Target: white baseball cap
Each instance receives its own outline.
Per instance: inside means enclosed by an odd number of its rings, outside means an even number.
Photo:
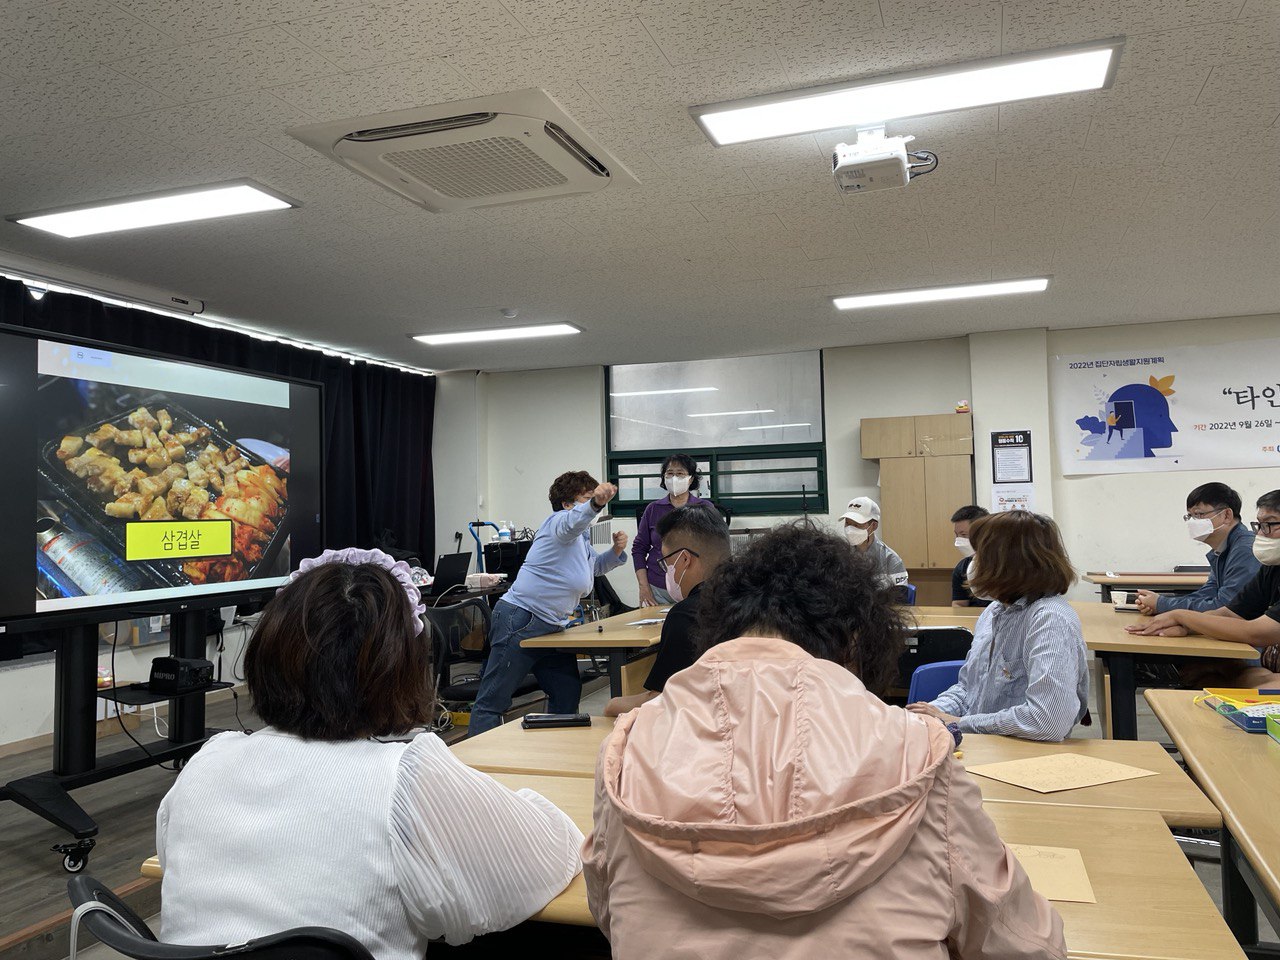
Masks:
[[[879,521],[881,517],[881,511],[879,506],[875,501],[865,497],[852,499],[848,504],[847,511],[843,514],[842,519],[848,519],[860,523],[865,523],[873,520]]]

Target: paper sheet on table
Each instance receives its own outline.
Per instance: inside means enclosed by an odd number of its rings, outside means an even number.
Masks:
[[[650,625],[664,623],[664,618],[648,618],[630,622],[626,625],[634,626]]]
[[[1057,754],[967,767],[968,772],[1042,793],[1049,793],[1158,775],[1153,771],[1074,753]]]
[[[1028,875],[1033,889],[1048,900],[1087,903],[1097,903],[1080,851],[1073,848],[1063,848],[1018,844],[1008,844]]]

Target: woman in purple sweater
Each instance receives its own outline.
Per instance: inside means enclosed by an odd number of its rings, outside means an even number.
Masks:
[[[666,589],[666,577],[659,563],[663,557],[661,541],[657,531],[658,521],[678,507],[696,504],[713,505],[708,501],[693,495],[691,491],[699,489],[700,476],[696,462],[686,454],[670,454],[663,460],[661,487],[669,493],[660,499],[649,503],[641,516],[631,552],[638,582],[641,607],[670,604],[675,602]]]

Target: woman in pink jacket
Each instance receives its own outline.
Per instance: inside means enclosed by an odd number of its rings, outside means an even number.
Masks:
[[[595,827],[582,852],[590,906],[617,960],[875,958],[902,960],[1065,958],[1061,918],[1038,894],[982,809],[979,790],[953,757],[954,737],[940,722],[887,706],[867,689],[881,689],[895,676],[904,618],[869,563],[840,538],[795,525],[760,537],[707,581],[699,626],[704,654],[692,667],[671,677],[662,696],[621,717],[602,748],[596,776]]]

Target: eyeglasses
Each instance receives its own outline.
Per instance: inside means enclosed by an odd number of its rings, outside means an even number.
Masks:
[[[660,558],[658,564],[661,571],[664,573],[668,570],[668,561],[683,551],[694,557],[700,557],[699,553],[688,548],[679,548]]]
[[[1190,513],[1184,514],[1183,519],[1185,522],[1193,519],[1209,519],[1223,512],[1227,508],[1223,507],[1208,513]]]
[[[663,475],[665,479],[671,479],[677,477],[688,477],[691,475],[689,473],[681,471],[682,472],[668,472]]]
[[[1270,538],[1273,534],[1280,534],[1280,520],[1276,521],[1255,521],[1250,524],[1251,529],[1255,534],[1260,533]]]

